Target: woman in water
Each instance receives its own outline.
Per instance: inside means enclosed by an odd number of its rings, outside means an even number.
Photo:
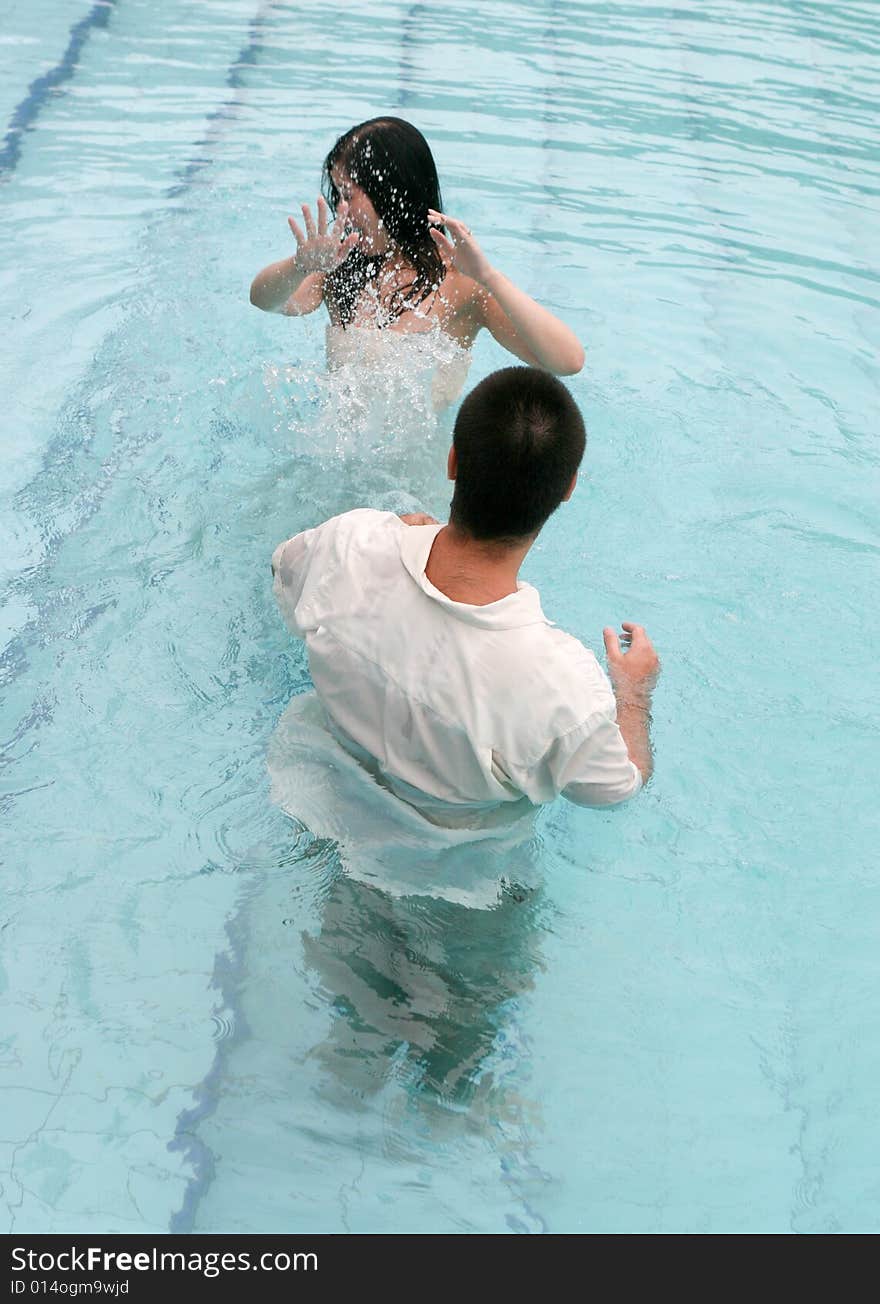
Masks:
[[[338,139],[323,164],[323,193],[314,216],[308,204],[302,206],[303,225],[287,219],[298,246],[294,256],[266,266],[251,283],[250,301],[261,309],[294,317],[311,313],[325,302],[329,311],[328,360],[332,365],[346,356],[342,333],[383,331],[409,335],[437,331],[455,345],[465,364],[477,333],[485,326],[499,343],[526,363],[562,375],[578,373],[584,362],[583,348],[572,331],[491,265],[470,230],[461,221],[443,214],[436,167],[427,142],[417,129],[401,119],[385,116],[355,126]],[[455,389],[464,381],[460,367]],[[446,403],[457,395],[446,393]]]

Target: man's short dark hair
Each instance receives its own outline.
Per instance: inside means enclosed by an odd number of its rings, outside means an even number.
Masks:
[[[511,541],[535,535],[566,495],[584,454],[586,436],[582,415],[567,388],[552,374],[532,367],[509,367],[491,373],[464,398],[452,433],[458,466],[449,520],[458,529],[478,540]]]

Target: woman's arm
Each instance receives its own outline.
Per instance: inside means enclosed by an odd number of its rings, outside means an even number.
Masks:
[[[304,278],[299,286],[282,306],[280,312],[288,316],[302,316],[312,312],[319,308],[324,301],[324,289],[325,273],[314,273]]]
[[[270,264],[258,273],[250,287],[250,302],[265,311],[301,316],[320,306],[323,296],[323,279],[326,272],[332,270],[344,260],[359,238],[357,231],[345,235],[345,222],[349,206],[344,201],[339,204],[334,224],[328,233],[329,208],[321,196],[317,201],[318,219],[317,229],[309,206],[304,204],[302,210],[306,229],[305,234],[291,216],[287,221],[297,241],[297,253],[293,257]]]
[[[284,312],[288,303],[309,278],[297,265],[297,258],[294,256],[271,264],[260,271],[251,284],[250,293],[250,303],[267,312]]]
[[[539,304],[491,265],[469,229],[461,221],[430,211],[429,220],[446,225],[454,238],[454,243],[435,226],[431,226],[431,235],[444,257],[457,269],[477,282],[482,289],[476,304],[481,315],[479,324],[487,327],[499,343],[527,363],[561,375],[576,374],[584,365],[584,349],[574,333],[557,317]]]

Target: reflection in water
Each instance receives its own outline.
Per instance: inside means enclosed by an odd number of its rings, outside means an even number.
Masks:
[[[497,903],[489,909],[474,909],[456,902],[427,897],[396,897],[342,874],[338,877],[326,899],[319,933],[302,937],[306,963],[318,977],[335,1016],[327,1039],[313,1052],[347,1092],[363,1098],[377,1092],[391,1073],[416,1091],[459,1102],[470,1100],[479,1086],[484,1093],[492,1087],[492,1056],[503,1048],[506,1021],[516,996],[532,987],[532,974],[537,962],[535,924],[538,890],[504,886]]]
[[[314,696],[306,693],[289,704],[270,743],[268,761],[274,799],[300,828],[301,865],[310,858],[301,841],[313,837],[311,849],[322,866],[320,892],[310,894],[312,913],[306,927],[283,935],[297,938],[310,987],[325,1013],[319,1037],[305,1050],[305,1060],[317,1069],[312,1088],[337,1121],[353,1114],[381,1126],[380,1152],[398,1152],[404,1134],[411,1160],[435,1165],[437,1149],[466,1136],[508,1193],[503,1218],[511,1230],[531,1232],[545,1229],[531,1202],[548,1178],[529,1161],[530,1139],[539,1123],[537,1105],[522,1093],[528,1076],[528,1050],[519,1031],[521,1002],[541,965],[542,899],[534,818],[518,818],[511,825],[484,829],[447,829],[432,824],[375,782],[320,724],[322,714]],[[301,884],[291,883],[272,911],[288,925],[303,918]]]
[[[365,1091],[382,1083],[387,1064],[401,1056],[415,1069],[418,1080],[442,1093],[458,1091],[460,1084],[473,1079],[496,1034],[504,1005],[529,985],[536,884],[534,809],[498,827],[450,828],[431,823],[381,785],[328,732],[322,707],[313,693],[296,696],[280,719],[267,752],[273,800],[310,833],[338,852],[340,870],[322,900],[320,929],[304,939],[306,961],[320,977],[336,1015],[326,1057],[337,1073]]]

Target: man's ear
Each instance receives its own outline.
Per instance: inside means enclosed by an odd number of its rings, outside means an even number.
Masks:
[[[562,500],[564,502],[569,500],[574,492],[578,478],[578,473],[576,472],[572,479],[572,480],[568,489]]]
[[[451,481],[455,481],[457,474],[457,455],[454,445],[451,445],[447,461],[447,478]]]

